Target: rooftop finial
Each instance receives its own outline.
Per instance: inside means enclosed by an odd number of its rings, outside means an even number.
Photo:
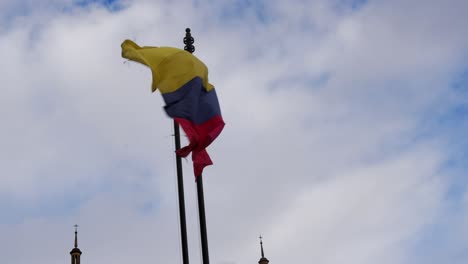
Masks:
[[[261,264],[268,264],[269,262],[270,261],[266,258],[265,257],[263,246],[263,238],[260,234],[259,239],[260,239],[261,253],[261,257],[258,263]]]
[[[263,240],[262,242],[263,237],[261,235],[259,236],[261,248],[261,257],[264,258],[264,253],[263,244]]]
[[[77,224],[74,225],[75,229],[75,238],[74,247],[77,248],[78,246],[77,232],[78,226]]]

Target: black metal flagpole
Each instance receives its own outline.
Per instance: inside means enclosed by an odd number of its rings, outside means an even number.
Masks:
[[[189,264],[189,259],[187,237],[186,219],[185,208],[184,190],[183,181],[183,174],[181,157],[176,154],[177,177],[178,185],[179,207],[180,220],[182,252],[183,264]],[[176,151],[181,148],[180,137],[180,129],[178,124],[174,119],[174,126],[175,148]],[[190,29],[187,29],[187,34],[191,35],[190,34]],[[186,41],[187,35],[184,39],[184,44]],[[193,37],[191,43],[193,45]],[[187,45],[184,49],[187,50]],[[193,51],[189,51],[192,53],[194,51],[193,47]]]
[[[209,264],[209,260],[208,241],[207,236],[206,219],[205,210],[204,197],[203,186],[202,175],[197,175],[196,180],[197,185],[198,207],[199,211],[200,233],[201,238],[202,254],[203,264]],[[185,50],[191,53],[195,52],[195,48],[193,45],[195,39],[191,36],[191,32],[190,28],[186,28],[186,37],[184,38]]]
[[[176,154],[177,178],[178,186],[179,208],[180,220],[181,238],[182,254],[183,260],[183,264],[189,264],[188,246],[187,239],[186,217],[185,210],[184,188],[183,183],[183,175],[181,158]],[[174,119],[174,126],[175,148],[176,151],[181,148],[180,139],[180,131],[178,123]]]
[[[199,175],[196,180],[197,184],[198,206],[199,212],[200,230],[201,238],[202,250],[203,264],[209,264],[209,258],[208,243],[207,234],[206,219],[205,212],[204,197],[203,186],[202,175]]]

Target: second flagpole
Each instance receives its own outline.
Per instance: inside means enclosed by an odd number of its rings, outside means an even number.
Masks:
[[[209,258],[208,241],[207,236],[206,217],[205,210],[204,197],[203,184],[202,175],[197,175],[196,180],[197,187],[198,207],[199,212],[200,232],[201,241],[202,253],[203,264],[209,264]],[[186,28],[186,35],[184,39],[184,43],[185,45],[184,49],[192,54],[195,50],[195,47],[193,45],[195,39],[191,36],[191,32],[190,28]]]

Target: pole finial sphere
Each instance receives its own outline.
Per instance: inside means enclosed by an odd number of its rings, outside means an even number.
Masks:
[[[183,40],[184,44],[186,44],[184,48],[184,50],[189,51],[187,52],[193,53],[195,50],[195,48],[193,44],[194,42],[194,38],[192,37],[190,28],[186,28],[186,35]]]

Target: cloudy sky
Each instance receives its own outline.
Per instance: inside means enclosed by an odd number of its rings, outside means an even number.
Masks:
[[[177,1],[133,0],[0,0],[0,121],[0,248],[1,264],[57,264],[69,262],[69,252],[73,246],[73,224],[80,224],[79,238],[83,264],[181,263],[172,122],[164,113],[161,95],[150,93],[151,75],[147,68],[120,58],[120,43],[129,38],[141,45],[182,47],[186,27],[191,27],[195,38],[196,54],[210,68],[210,80],[216,87],[226,125],[222,135],[208,148],[215,165],[205,169],[204,180],[211,263],[238,264],[256,263],[260,257],[258,235],[263,234],[266,257],[273,263],[370,264],[459,264],[468,262],[468,23],[467,1],[347,0],[240,0],[236,1],[192,0]],[[201,263],[196,194],[191,161],[183,161],[191,264]]]

